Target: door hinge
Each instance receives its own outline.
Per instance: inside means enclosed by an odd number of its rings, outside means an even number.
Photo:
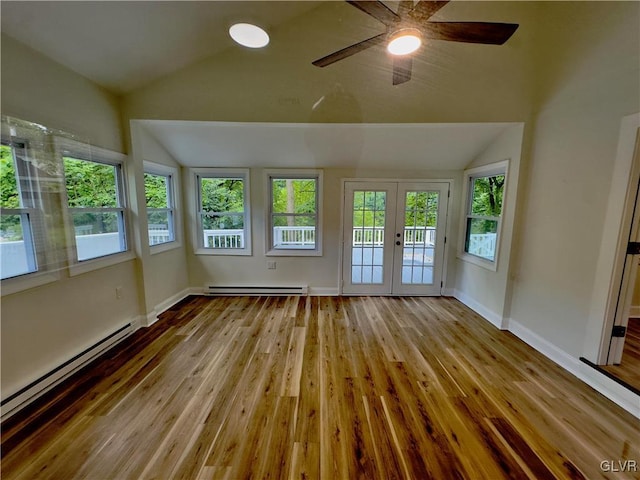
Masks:
[[[615,325],[612,330],[612,337],[617,337],[615,338],[621,337],[625,337],[626,331],[626,327],[624,326],[619,325]]]
[[[640,255],[640,242],[629,242],[627,248],[626,254],[629,255]]]
[[[448,190],[447,195],[448,198],[450,198],[450,190]]]
[[[443,287],[443,281],[441,281],[441,290]]]
[[[445,235],[444,240],[444,244],[448,243],[447,242],[447,238]]]

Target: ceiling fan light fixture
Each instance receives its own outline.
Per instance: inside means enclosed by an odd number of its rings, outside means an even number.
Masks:
[[[420,31],[412,28],[410,29],[404,29],[397,32],[392,35],[386,49],[390,54],[398,56],[407,55],[412,53],[419,49],[422,43]]]
[[[236,43],[249,48],[261,48],[266,46],[269,42],[269,35],[261,28],[255,25],[246,23],[239,23],[232,25],[229,29],[229,34]]]

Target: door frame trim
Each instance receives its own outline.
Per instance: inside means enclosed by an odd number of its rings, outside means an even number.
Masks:
[[[439,183],[448,184],[450,195],[448,199],[445,220],[445,235],[447,240],[444,246],[443,256],[442,285],[440,292],[441,297],[449,289],[447,288],[448,268],[449,263],[448,259],[450,248],[452,244],[451,234],[451,230],[453,222],[451,218],[453,194],[455,183],[455,179],[451,178],[418,178],[370,177],[343,177],[341,180],[340,223],[340,237],[338,261],[339,262],[338,275],[338,291],[339,295],[351,295],[343,292],[344,283],[343,274],[344,241],[345,207],[346,182],[361,182],[378,183],[395,182],[400,183],[404,182],[417,183]]]
[[[640,162],[634,161],[640,130],[640,112],[623,118],[620,125],[618,144],[610,188],[600,249],[596,267],[596,275],[592,291],[591,302],[585,340],[583,346],[583,357],[600,366],[606,364],[615,314],[615,310],[622,282],[622,270],[626,255],[626,245],[628,241],[631,224],[632,207],[635,203],[635,193],[640,175]]]

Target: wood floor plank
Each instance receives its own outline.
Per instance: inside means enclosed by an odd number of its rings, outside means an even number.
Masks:
[[[163,313],[153,326],[138,331],[2,425],[2,479],[233,479],[458,479],[481,480],[520,479],[640,479],[639,471],[602,471],[601,461],[640,462],[640,421],[624,411],[506,331],[500,331],[454,299],[418,297],[191,297]]]

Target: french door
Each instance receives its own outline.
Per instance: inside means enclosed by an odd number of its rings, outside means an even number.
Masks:
[[[403,295],[440,295],[444,258],[446,220],[449,186],[448,182],[350,182],[345,182],[342,272],[342,294]]]

